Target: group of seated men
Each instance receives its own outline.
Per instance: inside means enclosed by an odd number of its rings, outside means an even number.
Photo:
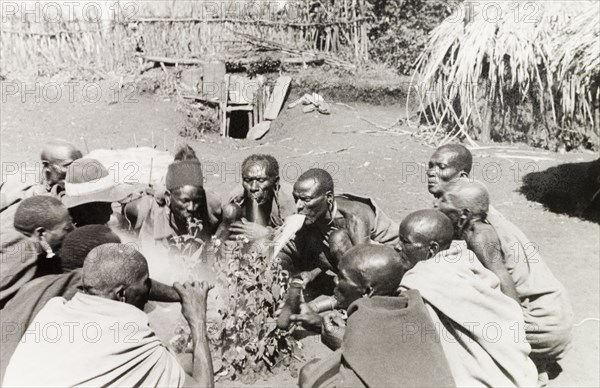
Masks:
[[[242,237],[256,243],[269,242],[291,214],[304,215],[303,224],[277,255],[283,265],[310,295],[333,295],[335,310],[320,312],[315,303],[302,303],[300,312],[290,317],[293,322],[318,332],[333,352],[326,358],[311,361],[301,369],[299,385],[303,387],[340,386],[543,386],[570,345],[573,312],[566,292],[522,232],[492,207],[486,186],[469,178],[473,155],[459,143],[440,147],[430,158],[427,174],[428,191],[434,196],[433,208],[415,211],[396,223],[370,198],[347,193],[335,193],[333,179],[325,169],[309,169],[292,186],[280,179],[278,161],[270,155],[251,155],[242,163],[242,183],[223,200],[205,188],[201,162],[189,146],[177,152],[162,186],[136,193],[112,180],[106,167],[65,143],[50,143],[42,152],[43,173],[39,182],[17,187],[2,183],[1,218],[0,315],[2,326],[0,381],[5,386],[213,386],[213,370],[206,329],[206,298],[211,286],[204,282],[167,285],[150,278],[145,256],[113,233],[115,215],[138,235],[145,253],[159,246],[171,249],[180,236],[193,234],[195,242]],[[193,363],[186,370],[151,330],[143,308],[148,300],[179,303],[192,331]]]

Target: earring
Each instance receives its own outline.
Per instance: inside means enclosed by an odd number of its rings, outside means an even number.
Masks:
[[[55,255],[51,247],[46,241],[43,235],[42,237],[41,235],[40,244],[42,247],[46,252],[46,257],[49,258],[53,258]]]

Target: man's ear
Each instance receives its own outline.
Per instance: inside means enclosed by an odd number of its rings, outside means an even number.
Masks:
[[[123,286],[121,285],[119,286],[113,290],[113,294],[116,300],[120,301],[121,302],[126,302],[126,298],[125,294],[126,288]]]
[[[42,240],[46,232],[45,228],[43,227],[37,227],[29,237],[32,237],[38,241]]]
[[[333,191],[329,191],[325,193],[326,199],[327,197],[328,202],[332,204],[334,199],[334,195]]]
[[[467,224],[471,217],[471,213],[469,209],[462,209],[461,212],[461,214],[458,221],[458,227],[461,229]]]
[[[429,245],[427,259],[433,258],[440,250],[440,246],[438,242],[436,241],[431,241]]]
[[[170,207],[171,201],[171,192],[168,190],[167,189],[164,193],[164,197],[165,203],[167,207]]]

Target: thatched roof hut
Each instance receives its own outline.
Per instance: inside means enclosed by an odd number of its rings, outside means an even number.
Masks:
[[[417,61],[413,93],[421,103],[422,110],[438,129],[448,125],[455,135],[473,135],[488,140],[494,120],[502,120],[506,110],[527,103],[532,105],[535,118],[543,117],[546,128],[575,126],[593,136],[597,119],[592,112],[598,109],[598,73],[600,66],[599,28],[600,8],[595,1],[579,1],[500,2],[464,3],[431,33],[430,41]]]

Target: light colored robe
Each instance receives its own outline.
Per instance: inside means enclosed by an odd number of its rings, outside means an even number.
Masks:
[[[537,381],[537,370],[529,355],[531,348],[525,337],[523,314],[518,303],[501,292],[499,279],[490,271],[484,268],[473,252],[469,251],[464,244],[456,244],[428,260],[417,263],[412,269],[405,274],[401,283],[401,288],[419,290],[434,322],[453,376],[457,386],[534,386]]]
[[[95,296],[78,293],[68,302],[62,297],[52,298],[34,319],[11,358],[4,377],[3,386],[12,387],[56,387],[79,386],[97,387],[101,386],[122,387],[142,386],[147,387],[181,387],[185,381],[185,374],[174,355],[168,351],[149,327],[147,318],[144,312],[128,304]]]
[[[517,293],[520,299],[526,325],[527,338],[532,347],[532,358],[550,362],[560,359],[569,348],[572,336],[573,318],[572,306],[567,292],[563,285],[557,280],[543,260],[539,252],[539,246],[527,238],[522,231],[500,214],[497,210],[490,206],[487,220],[496,231],[499,238],[506,267],[514,282]]]

